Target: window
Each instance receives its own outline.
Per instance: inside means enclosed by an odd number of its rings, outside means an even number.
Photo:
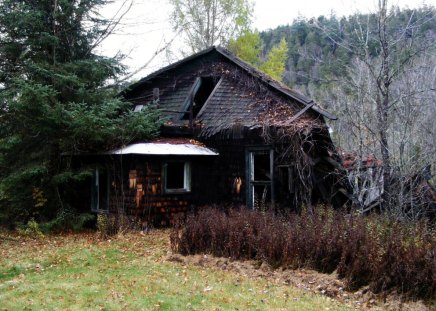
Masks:
[[[191,106],[192,108],[192,118],[196,118],[199,113],[209,98],[213,91],[217,86],[220,79],[219,77],[201,77],[196,79],[192,88],[184,105],[184,110],[185,112],[181,120],[189,120],[191,113]]]
[[[169,193],[190,192],[191,184],[191,176],[190,163],[182,161],[172,161],[164,163],[164,180],[165,192]]]
[[[137,104],[134,108],[134,112],[141,112],[144,106],[145,105],[140,104],[138,106]]]
[[[93,174],[91,185],[91,210],[97,212],[104,212],[108,211],[109,193],[109,177],[106,171],[98,168],[96,168]]]
[[[253,149],[247,151],[248,174],[247,179],[249,182],[247,192],[247,206],[251,208],[260,209],[265,209],[274,201],[273,190],[273,151],[269,149]]]

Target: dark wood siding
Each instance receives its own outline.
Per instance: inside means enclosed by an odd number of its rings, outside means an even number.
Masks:
[[[188,211],[194,208],[193,201],[197,206],[200,204],[210,204],[216,200],[217,194],[215,187],[216,175],[216,170],[214,170],[215,157],[155,157],[134,155],[136,156],[125,156],[122,165],[117,165],[112,168],[111,177],[110,204],[110,211],[116,213],[122,212],[140,218],[146,223],[151,223],[154,225],[167,225],[179,217],[185,216]],[[176,161],[189,162],[191,174],[190,183],[191,184],[190,191],[186,192],[167,193],[164,188],[163,165],[168,161]],[[132,188],[129,182],[129,172],[131,177],[134,171],[136,184]],[[113,160],[120,164],[120,158]]]

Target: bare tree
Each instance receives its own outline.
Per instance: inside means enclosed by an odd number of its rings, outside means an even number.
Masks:
[[[370,16],[359,15],[355,17],[357,22],[353,31],[354,39],[341,40],[332,30],[323,29],[324,33],[341,47],[354,55],[354,60],[346,70],[348,75],[339,80],[324,96],[329,100],[340,117],[340,121],[332,125],[335,129],[335,135],[342,147],[349,150],[355,150],[355,156],[359,160],[349,178],[354,191],[355,202],[365,211],[371,206],[371,199],[379,195],[381,200],[376,201],[382,211],[392,214],[397,217],[417,217],[422,206],[417,189],[421,184],[417,182],[424,166],[434,164],[435,140],[435,127],[434,123],[435,105],[436,59],[434,53],[436,46],[431,40],[416,40],[421,28],[434,16],[433,8],[427,8],[431,14],[420,14],[419,18],[415,16],[415,11],[411,11],[406,22],[400,25],[393,22],[393,17],[399,12],[393,8],[388,10],[388,0],[379,0],[376,16],[376,21],[370,20]],[[363,162],[370,153],[382,160],[376,169]]]
[[[172,21],[174,29],[177,31],[181,30],[186,37],[186,42],[194,53],[214,45],[221,44],[226,44],[229,39],[241,33],[249,27],[252,10],[252,6],[250,0],[170,0],[173,6]]]

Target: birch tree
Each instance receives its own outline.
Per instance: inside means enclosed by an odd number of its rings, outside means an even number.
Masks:
[[[197,52],[214,45],[226,45],[229,40],[243,33],[249,26],[251,22],[252,8],[252,3],[248,0],[170,0],[173,10],[171,15],[173,28],[177,31],[182,30],[186,44],[188,45],[192,52]]]

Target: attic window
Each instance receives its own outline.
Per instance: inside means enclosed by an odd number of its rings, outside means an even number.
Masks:
[[[184,110],[185,112],[181,120],[189,120],[191,113],[191,106],[192,108],[192,118],[196,118],[202,108],[209,98],[213,91],[216,87],[220,79],[219,77],[207,76],[209,77],[201,77],[197,78],[191,90],[187,100],[185,101]]]

